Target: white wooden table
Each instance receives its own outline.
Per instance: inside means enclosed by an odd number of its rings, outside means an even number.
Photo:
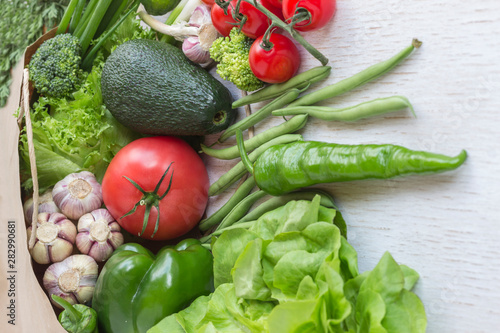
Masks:
[[[362,181],[322,186],[334,195],[348,224],[348,239],[358,252],[360,271],[371,270],[387,250],[399,261],[419,271],[421,278],[415,290],[424,303],[428,317],[428,333],[469,332],[500,332],[500,326],[500,137],[500,1],[486,0],[471,2],[418,0],[393,0],[385,1],[339,0],[337,14],[333,23],[319,31],[305,34],[306,38],[329,58],[333,70],[330,78],[310,90],[328,85],[350,76],[371,65],[390,57],[408,45],[414,36],[423,42],[422,47],[392,72],[354,91],[322,103],[333,106],[346,106],[381,97],[403,95],[409,98],[415,108],[416,118],[406,111],[352,123],[337,123],[311,120],[301,132],[306,140],[317,140],[342,143],[393,143],[415,149],[455,155],[462,149],[468,150],[468,159],[462,167],[452,172],[428,176],[415,176],[390,180]],[[206,159],[213,181],[232,163]],[[318,62],[302,49],[303,61],[302,70],[317,66]],[[274,119],[256,127],[257,134],[282,119]],[[215,210],[227,197],[213,199],[208,212]]]
[[[390,57],[408,45],[415,36],[424,42],[423,46],[391,73],[354,91],[322,104],[336,106],[346,106],[381,97],[404,94],[415,106],[416,118],[406,111],[352,123],[328,123],[312,119],[301,132],[305,139],[344,143],[394,143],[416,149],[454,155],[462,149],[468,150],[469,158],[461,168],[452,172],[428,176],[415,176],[390,180],[363,181],[320,186],[334,195],[348,224],[348,239],[358,252],[360,271],[372,269],[386,250],[398,261],[418,270],[421,278],[415,290],[424,303],[428,317],[428,333],[477,332],[496,332],[500,331],[500,190],[500,96],[498,92],[500,87],[500,1],[486,0],[467,2],[456,1],[406,0],[339,0],[337,14],[333,23],[319,31],[305,34],[306,38],[329,58],[333,71],[331,77],[311,89],[316,89],[346,78],[371,65]],[[234,163],[205,158],[213,181]],[[21,313],[20,317],[36,326],[43,322],[43,314],[35,311],[30,314]],[[208,213],[213,212],[229,196],[230,192],[211,200]],[[318,65],[304,50],[301,71]],[[257,133],[281,121],[275,117],[255,128]],[[20,290],[19,303],[26,303],[34,295],[28,290]],[[13,214],[22,215],[17,207],[15,212],[2,210],[2,222]],[[2,193],[1,199],[5,205],[16,200]],[[12,159],[13,153],[10,148],[2,158]],[[12,181],[6,176],[1,178],[3,185]],[[1,138],[10,141],[14,138],[2,134]],[[28,331],[29,324],[22,327],[20,331]]]

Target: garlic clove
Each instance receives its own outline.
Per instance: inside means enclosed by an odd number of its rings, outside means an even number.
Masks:
[[[99,262],[107,260],[116,248],[121,245],[124,241],[120,226],[114,219],[107,209],[102,209],[102,208],[83,215],[78,222],[78,233],[76,241],[76,245],[81,253],[89,255]]]
[[[187,58],[196,63],[202,64],[210,61],[211,60],[209,51],[203,49],[200,43],[199,37],[192,36],[185,39],[182,44],[182,50]]]
[[[200,27],[204,24],[210,23],[212,22],[211,17],[211,10],[210,6],[204,4],[200,4],[202,5],[197,6],[193,11],[188,22],[189,25],[192,26],[196,27]]]
[[[75,243],[77,231],[75,225],[62,214],[60,213],[45,213],[38,214],[37,220],[36,239],[34,245],[30,252],[36,263],[43,264],[47,264],[61,261],[70,256],[73,251],[73,244]],[[32,230],[32,225],[27,229],[28,235],[28,240],[31,236]]]
[[[73,220],[77,220],[83,215],[102,206],[102,190],[100,185],[93,174],[87,171],[81,171],[83,172],[69,174],[55,185],[52,191],[53,200],[64,215]]]
[[[98,274],[98,265],[92,257],[81,254],[71,256],[60,262],[55,263],[48,267],[43,277],[43,284],[49,295],[54,294],[63,298],[73,305],[78,303],[85,304],[90,302],[92,298]],[[61,307],[54,302],[55,306]]]
[[[39,197],[38,213],[46,212],[50,213],[61,212],[53,200],[52,193],[52,189],[50,189],[45,192]],[[29,198],[24,204],[23,207],[25,218],[26,224],[27,226],[31,225],[32,221],[33,207],[33,198]]]

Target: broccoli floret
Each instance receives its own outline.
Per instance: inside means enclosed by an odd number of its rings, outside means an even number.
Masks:
[[[61,34],[44,42],[38,49],[33,56],[29,64],[30,79],[39,93],[50,97],[61,98],[66,97],[79,88],[83,82],[85,78],[84,72],[80,68],[82,60],[80,43],[78,38],[68,34]]]
[[[262,87],[265,84],[257,78],[253,73],[250,67],[249,60],[249,51],[252,44],[253,40],[241,33],[238,28],[233,28],[230,33],[229,37],[221,37],[215,40],[210,49],[210,57],[218,62],[217,68],[216,72],[224,79],[233,83],[240,89],[246,91],[253,91]]]

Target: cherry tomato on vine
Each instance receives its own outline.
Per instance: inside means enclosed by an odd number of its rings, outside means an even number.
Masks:
[[[229,7],[226,15],[223,10],[219,5],[216,4],[211,7],[211,17],[212,23],[217,31],[223,36],[228,37],[230,32],[233,27],[237,26],[237,22],[233,19],[232,14],[232,6]]]
[[[239,18],[244,21],[241,31],[249,38],[254,39],[261,36],[265,33],[271,22],[267,16],[251,4],[245,1],[241,1],[239,8]],[[233,18],[233,14],[236,9],[237,4],[237,0],[230,1],[231,2],[226,15],[221,7],[217,5],[212,6],[211,15],[212,22],[217,31],[224,36],[229,36],[229,33],[232,28],[241,24]],[[266,0],[258,0],[261,4],[272,12],[278,17],[283,18],[282,10],[273,6]]]
[[[307,10],[310,15],[310,19],[305,21],[300,22],[293,26],[295,29],[301,31],[307,31],[319,29],[327,24],[333,17],[336,11],[336,0],[283,0],[283,14],[286,20],[290,20],[295,14],[297,9],[301,10]]]
[[[284,18],[282,10],[282,0],[260,0],[259,2],[266,8],[272,12],[275,15],[282,20],[284,20]]]
[[[263,35],[266,31],[270,24],[270,21],[267,16],[250,3],[241,0],[239,9],[239,13],[245,17],[245,22],[241,30],[246,36],[252,39],[255,39]],[[235,5],[237,1],[233,0],[231,3]]]
[[[202,0],[202,2],[209,6],[213,6],[215,4],[215,0]]]
[[[282,8],[282,4],[283,0],[266,0],[270,3],[269,4],[277,8]]]
[[[300,55],[298,49],[292,40],[286,36],[278,33],[272,33],[268,40],[274,45],[268,51],[262,44],[263,36],[256,39],[252,45],[249,54],[249,61],[251,69],[255,76],[262,81],[269,83],[278,83],[286,81],[294,76],[300,65]]]
[[[181,139],[168,136],[158,136],[138,139],[127,145],[118,152],[112,160],[107,169],[102,182],[103,199],[106,207],[119,224],[130,233],[147,239],[160,240],[172,239],[184,235],[194,227],[200,220],[205,211],[208,200],[209,177],[204,164],[194,149]],[[145,219],[150,207],[149,217]]]

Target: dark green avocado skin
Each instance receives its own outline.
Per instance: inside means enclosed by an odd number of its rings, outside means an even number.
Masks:
[[[129,41],[121,45],[108,57],[103,68],[101,86],[104,104],[120,123],[142,134],[161,135],[206,135],[221,132],[233,122],[236,116],[236,110],[231,108],[232,96],[228,89],[204,69],[188,60],[180,49],[169,44],[151,40],[138,39]]]

